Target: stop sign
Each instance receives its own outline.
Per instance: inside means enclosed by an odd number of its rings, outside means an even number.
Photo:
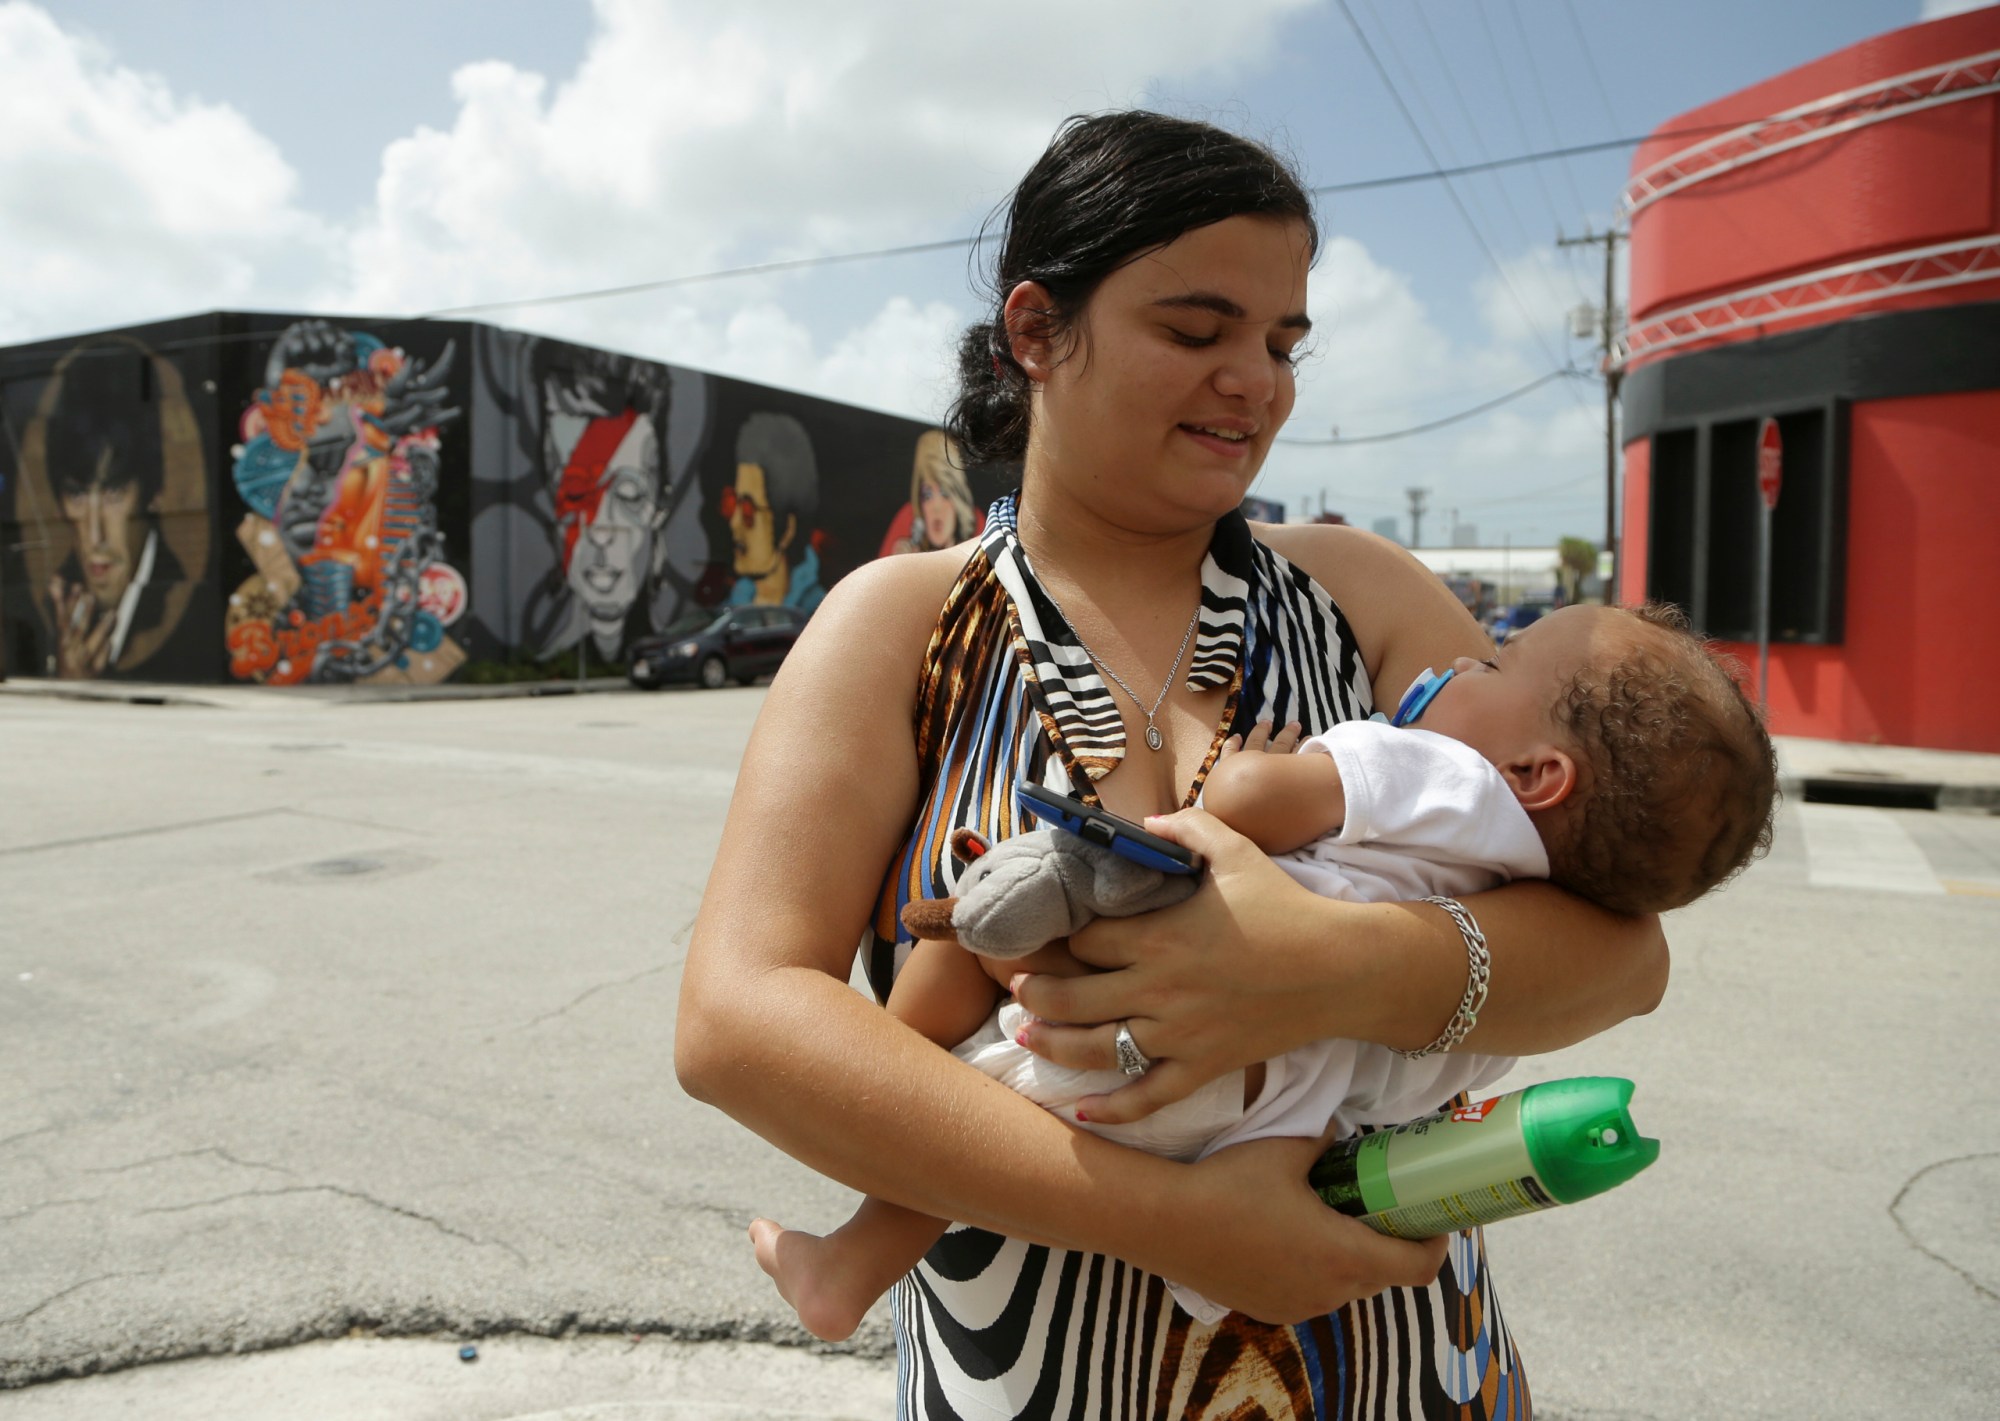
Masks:
[[[1775,419],[1766,417],[1761,422],[1758,441],[1757,468],[1758,489],[1767,509],[1775,509],[1780,491],[1782,467],[1782,443],[1778,425]]]

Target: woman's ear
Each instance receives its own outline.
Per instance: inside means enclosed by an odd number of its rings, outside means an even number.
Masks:
[[[1566,752],[1553,746],[1543,745],[1534,748],[1525,757],[1499,767],[1502,775],[1523,807],[1530,812],[1553,808],[1566,800],[1576,787],[1578,774],[1573,758]]]
[[[1030,379],[1038,383],[1046,380],[1060,358],[1054,324],[1051,319],[1053,302],[1046,288],[1036,281],[1018,283],[1009,294],[1001,310],[1010,351],[1015,361]]]

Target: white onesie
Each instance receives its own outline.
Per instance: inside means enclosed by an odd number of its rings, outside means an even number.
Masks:
[[[1344,723],[1302,743],[1297,753],[1330,753],[1338,766],[1347,807],[1340,830],[1273,860],[1297,881],[1320,896],[1368,903],[1472,894],[1513,879],[1548,877],[1549,860],[1532,822],[1494,766],[1461,742],[1424,730],[1359,720]],[[1396,1125],[1503,1076],[1515,1059],[1454,1051],[1411,1061],[1378,1044],[1337,1039],[1298,1048],[1266,1063],[1266,1081],[1256,1101],[1245,1108],[1241,1071],[1211,1082],[1186,1099],[1129,1125],[1083,1124],[1094,1134],[1160,1155],[1191,1161],[1249,1139],[1317,1135],[1336,1120],[1344,1136],[1362,1125]],[[1014,1043],[1025,1013],[1009,1000],[955,1054],[1072,1123],[1077,1100],[1131,1083],[1118,1071],[1080,1071],[1053,1065]],[[1174,1284],[1176,1299],[1204,1323],[1218,1320],[1227,1311]]]

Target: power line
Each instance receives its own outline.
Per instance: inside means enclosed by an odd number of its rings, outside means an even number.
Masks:
[[[1565,9],[1610,124],[1615,129],[1619,124],[1599,67],[1589,44],[1572,0],[1563,0]]]
[[[971,248],[999,238],[991,233],[899,246],[829,254],[692,273],[611,287],[479,303],[409,316],[370,313],[353,319],[390,320],[435,319],[481,312],[591,300],[735,278],[808,269],[815,267]],[[1313,196],[1327,196],[1444,180],[1460,176],[1611,151],[1662,139],[1706,136],[1742,127],[1742,119],[1534,151],[1474,163],[1409,171],[1405,173],[1309,186],[1306,191]],[[156,353],[271,339],[277,332],[250,331],[230,335],[186,338],[156,347]],[[13,356],[0,359],[19,368],[47,368],[48,358]],[[56,335],[31,342],[41,344],[65,338]]]
[[[841,254],[828,254],[710,271],[574,293],[466,305],[423,313],[415,319],[436,319],[493,310],[555,304],[628,295],[728,278],[770,274],[821,266],[969,248],[990,239],[983,235]]]
[[[1443,185],[1448,196],[1524,319],[1536,342],[1553,366],[1561,363],[1548,346],[1500,260],[1474,221],[1452,184],[1447,179]],[[1366,55],[1434,168],[1438,166],[1437,157],[1346,0],[1338,0],[1342,12],[1357,36]]]
[[[1412,427],[1380,434],[1350,437],[1336,436],[1324,439],[1305,439],[1278,437],[1275,442],[1293,446],[1325,447],[1380,443],[1424,433],[1469,419],[1515,400],[1555,380],[1582,373],[1566,367],[1551,371],[1535,380],[1510,392],[1456,413]]]
[[[1508,0],[1508,11],[1527,62],[1527,66],[1551,139],[1558,139],[1558,130],[1532,47],[1514,0]],[[1565,162],[1561,168],[1578,210],[1589,212],[1575,184],[1574,176]]]
[[[1482,162],[1490,159],[1481,131],[1481,125],[1473,113],[1462,86],[1453,70],[1421,3],[1414,3],[1409,7],[1415,15],[1423,36],[1465,123],[1473,150]],[[1540,247],[1529,234],[1505,184],[1496,177],[1489,178],[1521,245],[1531,248]],[[1564,298],[1557,288],[1554,274],[1538,263],[1534,268],[1537,283],[1554,302],[1561,303]],[[1559,232],[1562,225],[1559,220],[1556,225]]]

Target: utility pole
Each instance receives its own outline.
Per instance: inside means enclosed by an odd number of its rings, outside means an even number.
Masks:
[[[1616,410],[1622,371],[1612,360],[1619,315],[1615,301],[1614,278],[1616,244],[1630,238],[1614,228],[1601,234],[1587,233],[1575,238],[1558,237],[1557,246],[1603,245],[1604,251],[1604,295],[1596,326],[1605,385],[1605,420],[1606,498],[1604,550],[1608,559],[1609,574],[1604,581],[1603,600],[1608,605],[1615,604],[1618,559],[1617,492],[1618,455]]]
[[[1412,524],[1411,548],[1421,547],[1421,523],[1430,489],[1410,486],[1406,491],[1410,504],[1410,513]]]

